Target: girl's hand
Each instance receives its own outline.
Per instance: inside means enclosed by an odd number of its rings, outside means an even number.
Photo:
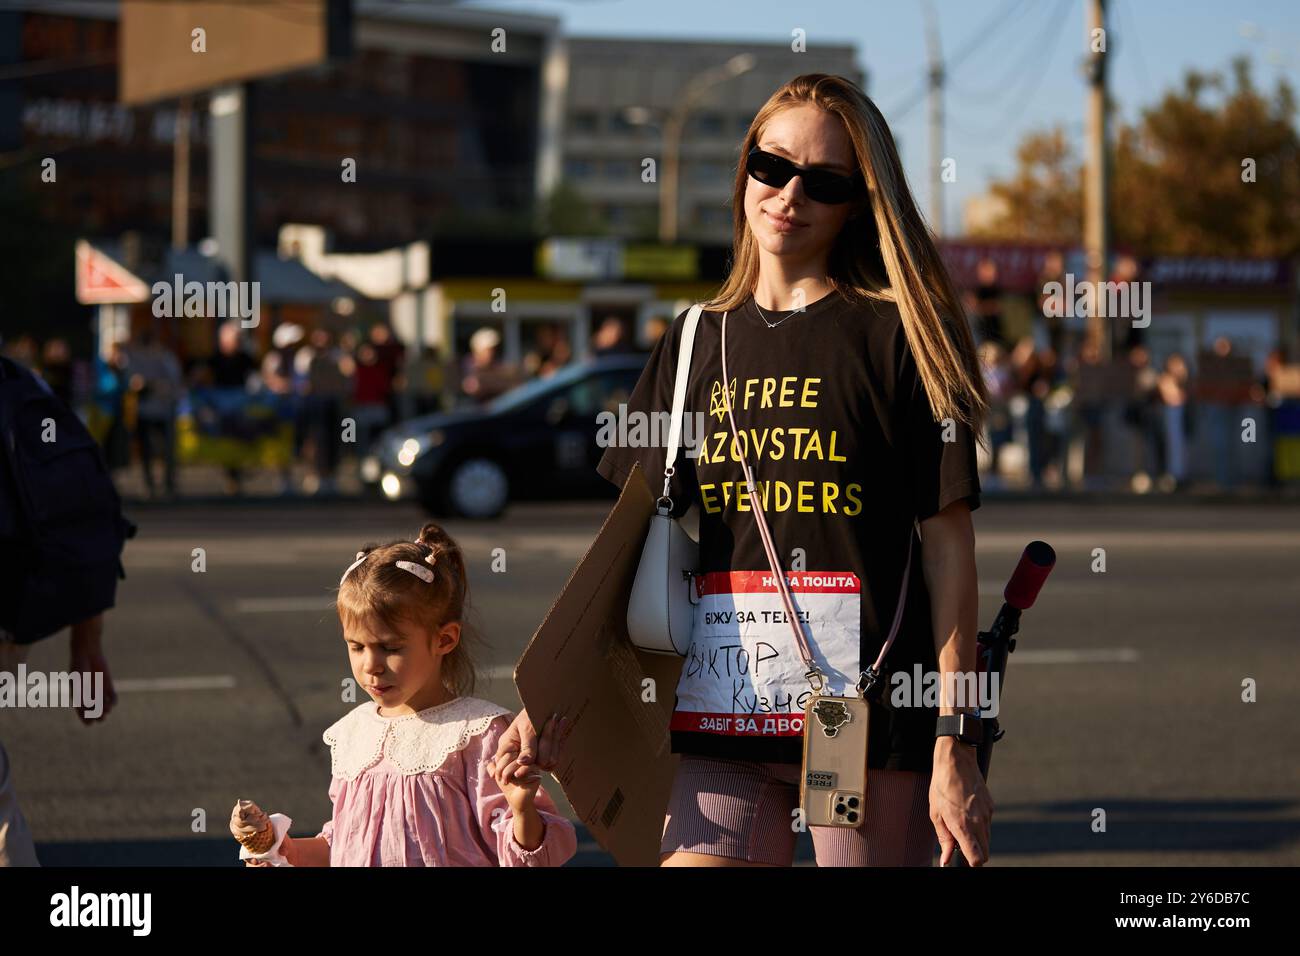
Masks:
[[[966,862],[973,867],[982,866],[989,858],[989,832],[993,810],[993,803],[979,769],[974,748],[951,737],[942,737],[936,741],[932,776],[929,796],[930,814],[941,848],[940,866],[947,866],[958,846]]]
[[[490,773],[497,777],[499,768],[507,779],[518,779],[533,769],[552,771],[558,764],[559,748],[564,735],[571,726],[566,719],[560,719],[554,714],[544,723],[540,737],[525,709],[521,710],[499,741],[496,755],[487,765]]]
[[[534,768],[523,768],[525,775],[518,779],[511,779],[503,766],[503,772],[493,772],[493,778],[502,792],[515,815],[523,815],[534,809],[536,796],[542,779],[542,771]]]

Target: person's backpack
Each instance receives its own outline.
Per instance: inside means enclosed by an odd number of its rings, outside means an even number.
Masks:
[[[120,558],[124,542],[137,528],[122,515],[120,499],[105,466],[99,445],[69,406],[46,390],[30,371],[9,359],[0,357],[0,629],[10,632],[19,643],[31,643],[113,607],[117,580],[125,575]]]

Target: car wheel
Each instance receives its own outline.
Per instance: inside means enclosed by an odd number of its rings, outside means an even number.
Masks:
[[[447,477],[444,486],[446,503],[458,514],[468,518],[481,519],[495,518],[503,512],[509,499],[509,481],[505,470],[496,462],[488,458],[476,457],[466,459],[453,466]]]

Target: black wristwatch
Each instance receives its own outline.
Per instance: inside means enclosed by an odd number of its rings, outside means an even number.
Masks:
[[[983,727],[981,717],[972,714],[963,713],[952,715],[938,715],[936,726],[936,738],[947,736],[954,736],[962,743],[974,746],[979,745],[983,739]]]

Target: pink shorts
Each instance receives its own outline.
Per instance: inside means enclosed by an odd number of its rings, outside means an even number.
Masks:
[[[679,851],[712,855],[755,863],[784,866],[792,865],[797,835],[793,827],[797,805],[800,765],[749,761],[682,755],[673,783],[661,846],[661,855]],[[810,827],[818,866],[931,866],[938,841],[929,816],[929,774],[908,771],[870,770],[865,818],[859,828]]]

